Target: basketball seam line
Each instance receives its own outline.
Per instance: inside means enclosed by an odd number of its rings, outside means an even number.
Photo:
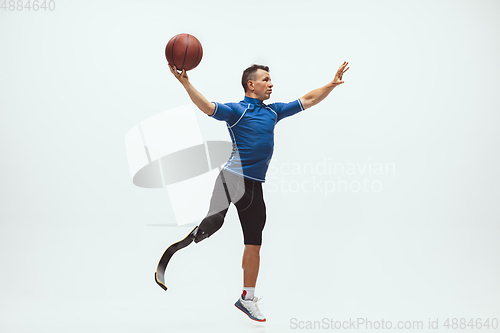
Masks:
[[[189,42],[189,36],[191,35],[187,34],[186,48],[185,53],[183,58],[183,62],[181,68],[182,70],[184,67],[184,65],[187,53]]]

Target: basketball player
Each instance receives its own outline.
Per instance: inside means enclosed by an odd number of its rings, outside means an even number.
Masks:
[[[244,99],[238,103],[224,103],[210,102],[199,92],[191,84],[185,70],[179,73],[176,67],[169,66],[172,73],[184,87],[192,101],[202,112],[217,120],[226,122],[233,145],[233,152],[217,178],[211,200],[209,212],[196,230],[195,241],[197,243],[215,233],[222,225],[231,202],[236,206],[243,232],[245,245],[242,262],[243,274],[243,292],[235,305],[253,320],[262,322],[267,321],[257,306],[258,299],[254,294],[259,268],[262,233],[266,219],[266,208],[263,197],[262,186],[273,153],[274,143],[274,127],[281,120],[313,106],[325,99],[336,86],[344,83],[342,76],[349,68],[345,61],[339,68],[333,80],[326,85],[310,92],[298,99],[289,103],[280,103],[264,104],[270,97],[273,87],[268,66],[254,65],[244,70],[242,77],[242,83],[245,94]]]

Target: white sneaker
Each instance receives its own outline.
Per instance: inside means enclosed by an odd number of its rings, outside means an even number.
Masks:
[[[256,297],[250,300],[247,300],[243,299],[243,295],[241,295],[237,302],[235,304],[236,307],[246,314],[250,318],[253,320],[261,322],[265,322],[266,320],[265,318],[260,311],[258,307],[257,303],[259,299]]]

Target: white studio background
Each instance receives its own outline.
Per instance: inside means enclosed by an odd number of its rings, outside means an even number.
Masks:
[[[446,318],[500,318],[499,211],[499,100],[496,96],[500,88],[500,1],[193,1],[55,0],[55,11],[36,11],[0,9],[0,119],[1,183],[0,200],[0,332],[294,332],[293,322],[365,318],[369,320],[422,321],[427,330],[429,318],[442,324]],[[157,261],[167,246],[185,236],[191,227],[169,227],[173,214],[166,191],[134,187],[128,171],[124,142],[126,132],[141,121],[164,110],[189,103],[189,98],[168,70],[163,52],[169,37],[182,32],[194,34],[204,46],[204,57],[199,67],[189,73],[191,81],[209,100],[225,102],[242,100],[241,71],[253,63],[268,64],[275,87],[271,101],[291,101],[328,82],[345,59],[350,65],[342,84],[323,103],[279,123],[275,132],[275,153],[264,189],[268,215],[256,295],[265,297],[261,308],[269,322],[256,325],[232,306],[241,291],[242,237],[235,208],[230,209],[224,227],[207,241],[189,247],[176,254],[167,273],[168,292],[162,291],[152,279]],[[225,125],[199,113],[198,121],[206,140],[229,139]]]

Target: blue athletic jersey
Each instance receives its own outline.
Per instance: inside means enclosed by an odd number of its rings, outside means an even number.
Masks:
[[[215,106],[215,110],[211,117],[221,121],[225,121],[233,144],[231,156],[224,166],[225,169],[231,172],[259,182],[265,182],[265,176],[273,154],[274,146],[274,127],[280,120],[298,113],[304,109],[299,99],[289,103],[273,103],[268,105],[264,104],[261,100],[245,96],[243,100],[238,103],[225,103],[225,104],[214,102]]]

